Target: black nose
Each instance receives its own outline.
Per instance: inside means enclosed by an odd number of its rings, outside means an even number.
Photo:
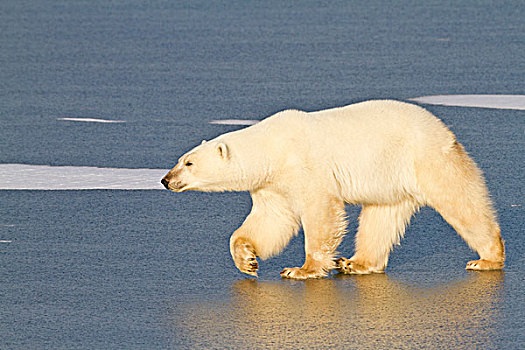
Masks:
[[[167,190],[168,189],[169,181],[164,178],[161,180],[161,182]]]

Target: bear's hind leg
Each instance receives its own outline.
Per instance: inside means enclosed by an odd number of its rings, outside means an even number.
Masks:
[[[452,226],[471,248],[479,254],[480,259],[468,263],[465,269],[480,270],[494,270],[503,268],[505,257],[504,246],[496,216],[482,173],[474,162],[459,143],[455,143],[452,149],[444,155],[446,160],[435,159],[441,162],[433,166],[419,167],[418,172],[419,182],[428,204],[441,214],[446,221]]]
[[[364,205],[359,218],[359,226],[355,241],[356,247],[355,254],[349,259],[341,258],[336,261],[336,268],[339,272],[347,274],[358,274],[379,273],[383,272],[386,267],[389,255],[394,244],[399,244],[412,215],[418,210],[419,206],[414,202],[406,200],[395,205]]]
[[[467,270],[498,270],[503,268],[505,258],[504,243],[501,237],[499,225],[497,223],[491,209],[468,207],[469,203],[464,202],[459,205],[448,202],[433,206],[443,217],[458,233],[466,242],[471,248],[479,254],[480,259],[468,262],[466,266]]]
[[[347,224],[343,201],[335,198],[330,199],[324,198],[316,201],[317,205],[310,208],[305,212],[302,218],[302,223],[305,236],[305,251],[306,257],[305,262],[302,267],[285,268],[281,273],[281,277],[286,278],[299,279],[320,278],[326,276],[330,270],[335,269],[334,257],[337,248],[341,242],[346,232],[346,228]]]

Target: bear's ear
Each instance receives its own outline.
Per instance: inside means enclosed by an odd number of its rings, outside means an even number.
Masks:
[[[205,144],[207,141],[206,140],[202,140],[201,145]]]
[[[219,143],[217,146],[217,150],[221,158],[225,159],[229,158],[229,151],[227,145],[223,143]]]

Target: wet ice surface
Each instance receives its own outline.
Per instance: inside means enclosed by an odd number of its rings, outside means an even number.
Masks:
[[[507,266],[504,272],[475,273],[463,270],[466,262],[476,257],[434,211],[425,208],[415,216],[400,247],[394,249],[386,275],[344,276],[335,274],[323,280],[302,281],[280,280],[279,273],[283,267],[301,265],[304,258],[302,236],[295,237],[281,255],[262,262],[258,280],[247,278],[236,271],[228,251],[229,235],[243,220],[250,208],[250,200],[246,194],[171,193],[167,191],[129,191],[95,190],[91,191],[0,191],[2,210],[0,239],[11,242],[0,244],[0,264],[3,278],[0,317],[4,345],[8,348],[136,348],[147,344],[148,348],[333,348],[518,348],[523,340],[523,272],[522,209],[500,206],[499,212],[508,250]],[[339,250],[348,256],[352,250],[352,237],[357,225],[358,208],[349,207],[349,235]]]
[[[426,108],[444,120],[483,170],[500,219],[508,257],[504,272],[479,273],[464,271],[465,263],[477,257],[433,210],[424,207],[413,219],[401,246],[395,248],[385,275],[331,277],[314,281],[280,280],[281,268],[302,265],[304,257],[302,233],[279,256],[260,262],[260,278],[252,281],[237,272],[229,255],[228,239],[251,209],[247,193],[204,194],[192,193],[176,194],[156,189],[162,176],[185,151],[224,132],[235,130],[283,109],[320,110],[369,99],[442,96],[429,102],[440,103],[454,95],[522,95],[525,78],[522,6],[519,2],[398,2],[395,7],[369,2],[356,6],[352,3],[283,2],[252,4],[234,1],[222,6],[208,2],[76,2],[3,0],[0,4],[0,121],[0,175],[11,189],[47,186],[106,188],[69,191],[0,190],[0,348],[15,349],[253,348],[302,349],[351,348],[522,349],[524,344],[525,272],[523,169],[525,116],[521,110],[460,107],[425,104]],[[349,257],[360,208],[349,207],[349,233],[339,250]],[[463,99],[454,105],[473,104]]]

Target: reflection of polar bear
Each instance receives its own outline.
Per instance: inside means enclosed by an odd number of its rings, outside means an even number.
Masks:
[[[421,107],[394,101],[369,101],[344,107],[310,113],[294,110],[283,111],[251,127],[222,135],[195,148],[181,157],[178,163],[161,181],[168,189],[179,192],[188,190],[209,191],[250,191],[253,201],[253,209],[242,225],[231,237],[230,248],[235,264],[242,272],[257,276],[257,257],[264,259],[279,253],[302,225],[305,235],[306,261],[302,267],[286,268],[281,273],[282,277],[302,279],[325,276],[333,267],[344,273],[358,273],[383,272],[393,245],[399,242],[412,215],[424,204],[434,207],[480,256],[480,260],[468,262],[467,269],[486,270],[503,268],[504,248],[495,214],[481,172],[442,122]],[[346,232],[344,202],[363,205],[356,240],[356,252],[350,259],[341,258],[334,262],[335,251]]]
[[[501,320],[505,316],[501,314],[504,291],[504,274],[501,270],[493,272],[470,274],[464,278],[443,283],[444,273],[426,277],[423,284],[406,284],[401,280],[393,280],[384,274],[378,274],[347,279],[343,276],[329,280],[309,280],[300,286],[274,281],[259,281],[251,279],[241,279],[231,284],[231,297],[227,301],[209,300],[204,296],[192,298],[191,302],[178,301],[170,309],[170,318],[175,331],[185,336],[180,341],[189,348],[209,348],[212,343],[216,348],[251,349],[269,348],[284,349],[400,349],[442,348],[447,349],[504,348],[502,338],[495,335],[495,330],[500,328]]]

